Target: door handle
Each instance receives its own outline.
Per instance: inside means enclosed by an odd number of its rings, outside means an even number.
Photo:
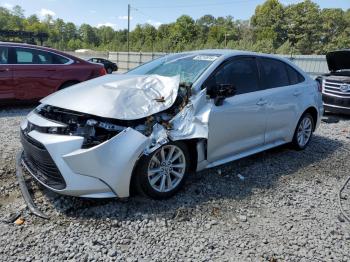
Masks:
[[[0,72],[8,72],[9,70],[9,68],[3,68],[1,69],[0,67]]]
[[[51,72],[56,71],[56,69],[46,69],[45,71]]]
[[[262,106],[266,104],[267,104],[267,100],[261,99],[256,103],[256,104],[260,106]]]
[[[296,91],[292,94],[295,96],[299,96],[302,92],[298,90],[299,91]]]

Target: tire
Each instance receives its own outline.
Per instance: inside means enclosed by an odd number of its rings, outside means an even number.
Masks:
[[[315,125],[315,121],[310,113],[304,113],[299,120],[293,137],[292,146],[297,150],[302,150],[306,148],[310,142],[311,141]]]
[[[137,165],[135,174],[136,176],[134,181],[136,190],[141,194],[154,199],[166,199],[171,197],[181,189],[189,173],[190,161],[189,153],[186,145],[182,142],[172,142],[162,146],[154,152],[147,156],[146,155],[142,156]],[[167,161],[169,158],[173,158],[173,161]],[[162,151],[164,155],[162,156]],[[174,159],[177,155],[178,157]]]
[[[108,67],[106,71],[107,71],[108,74],[112,74],[113,73],[113,69],[110,67]]]

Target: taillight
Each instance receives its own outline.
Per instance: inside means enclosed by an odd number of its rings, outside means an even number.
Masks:
[[[317,87],[319,92],[322,92],[322,78],[316,78]]]
[[[102,67],[99,72],[100,76],[106,75],[107,73],[104,67]]]

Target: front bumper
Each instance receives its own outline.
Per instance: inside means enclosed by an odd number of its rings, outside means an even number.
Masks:
[[[74,196],[94,198],[119,197],[129,197],[130,181],[134,167],[139,157],[149,143],[149,138],[134,130],[135,129],[128,128],[109,140],[94,147],[87,149],[81,149],[84,137],[41,133],[35,130],[27,132],[28,122],[40,127],[45,126],[54,126],[58,124],[46,119],[32,112],[21,125],[22,141],[24,152],[22,159],[22,164],[29,172],[33,177],[46,187],[57,193]]]
[[[323,101],[325,110],[330,112],[344,114],[350,114],[350,97],[339,97],[327,95],[323,94]]]

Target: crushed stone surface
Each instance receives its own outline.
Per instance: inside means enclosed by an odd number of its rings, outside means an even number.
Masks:
[[[350,174],[350,117],[341,117],[334,115],[326,115],[307,149],[303,151],[297,151],[285,146],[191,175],[184,188],[174,198],[164,201],[155,201],[138,195],[123,201],[115,199],[92,200],[57,195],[38,185],[30,176],[26,178],[37,206],[51,217],[48,221],[31,215],[26,208],[15,177],[15,156],[20,148],[19,135],[19,123],[31,109],[30,107],[0,108],[0,182],[0,261],[224,261],[350,261],[350,223],[344,220],[338,205],[338,190]],[[350,184],[344,191],[342,202],[350,216]],[[6,223],[6,219],[19,212],[22,224]]]

